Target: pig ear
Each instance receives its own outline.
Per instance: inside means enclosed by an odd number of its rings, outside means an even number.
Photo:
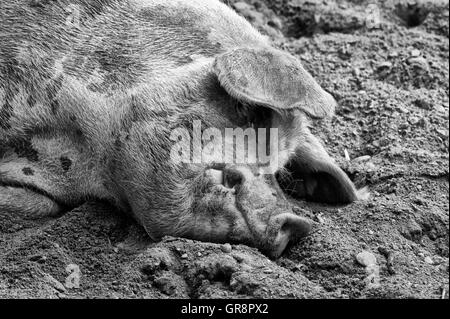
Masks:
[[[320,143],[312,134],[308,132],[303,137],[293,156],[285,167],[288,174],[279,174],[278,180],[282,189],[295,198],[300,198],[312,201],[333,204],[347,204],[359,200],[364,200],[368,198],[369,194],[368,190],[364,188],[357,190],[352,182],[342,169],[340,168],[328,154]]]
[[[302,66],[299,60],[288,54],[271,48],[238,48],[220,55],[214,60],[213,71],[218,77],[220,83],[230,95],[239,100],[252,104],[261,105],[280,111],[294,109],[299,109],[314,118],[322,118],[333,114],[336,103],[333,97],[321,88],[313,78]]]

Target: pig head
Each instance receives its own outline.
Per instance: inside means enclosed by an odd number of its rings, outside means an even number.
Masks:
[[[2,30],[6,30],[0,49],[0,212],[26,213],[31,216],[59,214],[89,199],[106,200],[126,212],[130,212],[155,241],[168,234],[206,241],[244,243],[257,247],[272,257],[279,257],[290,240],[308,235],[312,223],[293,212],[282,190],[297,198],[334,204],[345,204],[367,197],[366,189],[357,190],[351,181],[329,156],[321,144],[309,131],[310,119],[331,116],[335,107],[335,100],[321,88],[295,57],[275,48],[242,18],[220,2],[197,0],[190,2],[141,0],[95,2],[95,6],[82,0],[76,1],[82,20],[74,32],[72,24],[63,23],[66,0],[24,9],[19,0],[0,4]],[[269,149],[269,164],[258,156],[251,162],[224,159],[219,156],[206,159],[192,144],[196,122],[203,142],[208,128],[220,135],[231,129],[276,131],[276,138],[256,136],[257,142]],[[181,144],[185,160],[174,159],[174,149]],[[52,21],[44,27],[38,21]],[[245,153],[251,152],[247,143]]]

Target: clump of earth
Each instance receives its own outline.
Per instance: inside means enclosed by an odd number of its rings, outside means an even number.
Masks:
[[[331,120],[315,123],[315,131],[332,155],[358,186],[369,186],[371,199],[341,208],[292,200],[301,214],[315,221],[313,234],[297,243],[290,245],[280,259],[271,260],[255,249],[243,245],[215,244],[168,237],[159,242],[152,242],[132,218],[105,204],[88,203],[57,218],[32,220],[0,213],[0,298],[76,298],[85,297],[130,298],[144,297],[155,298],[448,298],[449,280],[449,67],[449,1],[382,1],[378,2],[346,0],[309,1],[303,0],[225,1],[273,40],[276,46],[296,55],[322,86],[336,98],[339,108]]]

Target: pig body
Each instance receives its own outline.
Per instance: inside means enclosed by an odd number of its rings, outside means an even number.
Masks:
[[[277,169],[292,168],[299,176],[302,186],[292,189],[301,197],[331,202],[351,202],[362,196],[308,130],[308,116],[319,118],[332,114],[335,100],[321,89],[295,58],[270,46],[270,42],[220,1],[106,0],[9,0],[0,2],[0,211],[25,214],[35,217],[60,214],[90,199],[108,201],[122,210],[132,213],[153,239],[169,235],[219,242],[241,242],[256,246],[275,258],[281,253],[290,238],[307,234],[310,227],[308,221],[291,213],[288,205],[275,195],[273,183],[267,183],[265,175],[258,175],[258,165],[232,165],[204,163],[175,163],[171,160],[172,134],[179,127],[187,128],[191,135],[193,121],[200,121],[206,127],[224,128],[273,127],[279,129]],[[219,170],[219,179],[211,177]]]

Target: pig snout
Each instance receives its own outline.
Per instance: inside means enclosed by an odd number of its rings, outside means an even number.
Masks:
[[[264,177],[253,173],[251,169],[246,167],[227,166],[222,169],[208,169],[205,173],[214,184],[227,189],[231,189],[235,197],[234,202],[235,208],[239,215],[240,222],[239,239],[246,238],[245,241],[259,249],[271,258],[277,258],[282,254],[289,242],[294,242],[310,233],[312,226],[312,222],[306,218],[298,216],[293,213],[290,205],[283,198],[277,197],[277,193],[273,186],[268,183]]]
[[[268,225],[267,234],[268,242],[264,248],[265,252],[271,257],[276,258],[282,254],[289,242],[295,242],[302,238],[307,236],[311,232],[312,224],[308,219],[289,213],[282,213],[271,218]]]

